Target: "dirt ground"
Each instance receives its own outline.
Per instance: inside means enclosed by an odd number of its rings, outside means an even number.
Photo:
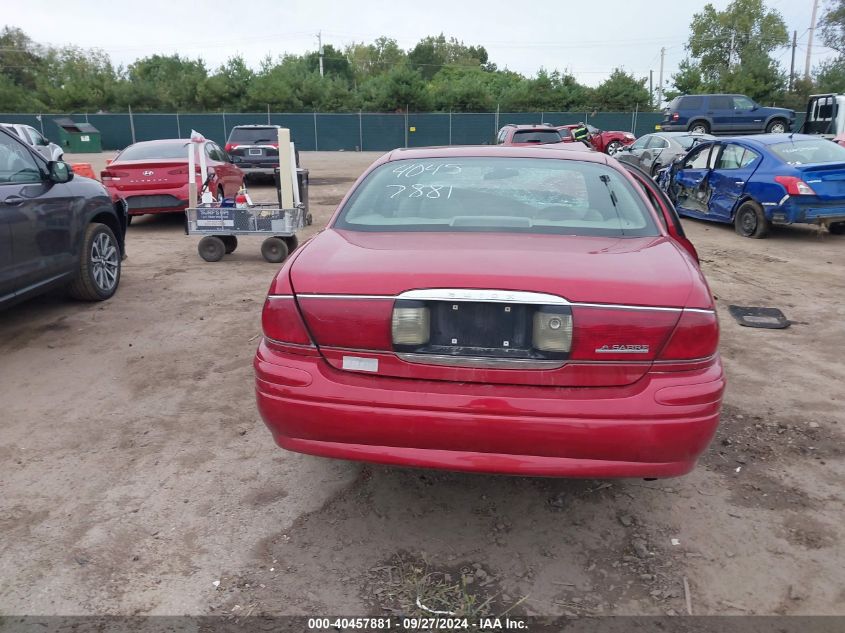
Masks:
[[[779,229],[767,240],[742,239],[729,227],[685,220],[721,309],[722,353],[730,380],[721,428],[698,468],[687,477],[653,482],[533,479],[445,473],[363,465],[289,453],[275,447],[254,406],[251,361],[260,331],[260,308],[276,267],[260,259],[260,239],[241,239],[238,250],[216,265],[203,262],[196,253],[197,238],[183,235],[180,217],[138,219],[128,230],[128,254],[118,295],[102,305],[73,303],[58,293],[0,312],[0,614],[377,614],[415,611],[417,599],[430,608],[477,614],[685,614],[684,579],[695,614],[845,614],[845,525],[843,509],[845,406],[845,238],[799,227]],[[311,170],[312,234],[325,222],[342,195],[376,154],[302,153],[303,164]],[[726,312],[731,304],[780,307],[795,324],[785,330],[742,329]],[[273,200],[271,187],[253,187],[254,197]],[[78,157],[100,168],[107,155]]]

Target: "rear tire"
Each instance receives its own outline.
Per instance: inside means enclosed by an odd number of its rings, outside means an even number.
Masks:
[[[652,179],[655,179],[658,175],[658,174],[661,168],[662,170],[662,165],[659,163],[654,163],[652,166],[651,171],[651,175]]]
[[[76,299],[86,301],[103,301],[114,295],[119,284],[121,269],[121,257],[120,248],[112,230],[106,225],[98,223],[92,223],[87,226],[83,237],[79,263],[76,276],[69,286],[69,293]]]
[[[785,133],[787,130],[787,124],[785,120],[781,119],[773,119],[766,127],[766,133]]]
[[[225,254],[231,254],[237,249],[238,243],[237,237],[233,235],[226,236],[220,236],[223,242],[225,247]]]
[[[200,241],[198,245],[198,252],[201,258],[208,262],[217,262],[224,256],[226,249],[224,242],[219,236],[205,236]]]
[[[127,215],[127,226],[131,225],[133,220],[133,216],[131,215]]]
[[[705,121],[695,121],[688,126],[688,131],[695,134],[710,134],[710,128],[709,124]]]
[[[845,222],[837,222],[829,225],[828,230],[831,234],[840,235],[845,234]]]
[[[217,190],[217,201],[221,203],[222,203],[223,200],[225,196],[224,188],[220,185]]]
[[[764,238],[768,234],[770,226],[770,222],[766,219],[762,208],[756,203],[752,201],[747,201],[740,206],[735,215],[734,223],[736,232],[740,236],[757,239]]]
[[[621,142],[616,140],[610,142],[607,146],[605,151],[608,155],[613,156],[619,152],[623,146]]]
[[[274,237],[268,237],[262,244],[261,249],[261,253],[265,260],[271,263],[280,263],[284,261],[288,255],[288,247],[286,243],[282,238]]]

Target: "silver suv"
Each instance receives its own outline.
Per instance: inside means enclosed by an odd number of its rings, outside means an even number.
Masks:
[[[58,161],[63,160],[63,149],[58,145],[51,142],[33,127],[23,124],[0,123],[0,127],[2,127],[15,135],[40,154],[48,161]]]

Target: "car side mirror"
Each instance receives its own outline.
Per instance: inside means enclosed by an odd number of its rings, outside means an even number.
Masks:
[[[50,144],[50,140],[48,138],[44,137],[42,137],[40,145],[46,146]]]
[[[74,173],[70,165],[63,161],[52,161],[48,164],[49,172],[49,178],[52,183],[65,183],[69,181],[73,178]]]

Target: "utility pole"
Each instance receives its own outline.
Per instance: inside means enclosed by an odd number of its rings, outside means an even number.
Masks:
[[[664,67],[665,47],[661,47],[660,56],[660,62],[658,78],[658,82],[657,93],[658,95],[656,105],[657,109],[661,109],[663,101],[663,73]]]
[[[653,78],[653,69],[650,69],[649,74],[649,102],[650,108],[654,106]]]
[[[809,28],[806,58],[805,65],[805,72],[804,74],[805,80],[809,80],[810,76],[811,60],[811,54],[813,42],[814,32],[816,25],[817,12],[819,1],[817,0],[813,0],[813,7],[811,19],[811,23]]]
[[[730,71],[733,65],[733,61],[735,41],[735,27],[731,32],[730,46],[728,64],[728,70]]]
[[[323,77],[324,75],[324,51],[322,43],[321,35],[321,31],[317,33],[318,41],[319,65],[320,76]]]
[[[794,79],[795,57],[796,50],[797,44],[797,30],[793,30],[793,35],[791,57],[791,61],[789,77],[788,82],[788,92],[792,92]]]

